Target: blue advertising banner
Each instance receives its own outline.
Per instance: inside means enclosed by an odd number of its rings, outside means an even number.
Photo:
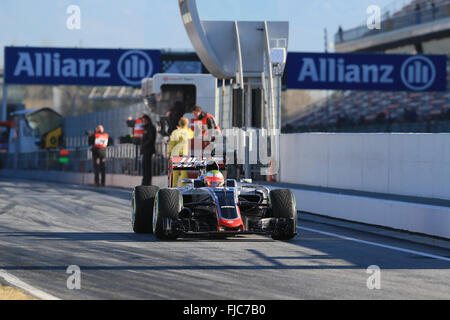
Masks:
[[[287,88],[292,89],[313,89],[336,90],[417,91],[446,91],[447,82],[446,77],[447,59],[445,55],[411,55],[377,54],[332,54],[310,53],[289,53],[287,61]]]
[[[142,78],[151,77],[156,73],[160,72],[161,59],[159,50],[75,49],[61,48],[13,47],[5,47],[5,84],[53,85],[119,86],[131,86],[140,87]]]

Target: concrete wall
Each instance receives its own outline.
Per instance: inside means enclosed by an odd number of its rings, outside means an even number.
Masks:
[[[280,178],[281,182],[297,184],[382,193],[445,199],[450,200],[450,134],[293,134],[281,136],[281,153]]]
[[[294,134],[281,136],[281,159],[280,178],[281,182],[287,183],[381,193],[445,199],[450,199],[450,134]],[[450,208],[409,202],[405,202],[297,189],[293,188],[299,210],[319,214],[331,217],[446,238],[450,238]]]
[[[297,202],[297,209],[308,212],[346,220],[411,232],[450,239],[450,208],[413,203],[346,195],[303,190],[293,189]]]

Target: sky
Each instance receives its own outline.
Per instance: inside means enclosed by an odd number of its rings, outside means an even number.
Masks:
[[[19,46],[82,47],[89,48],[183,49],[194,50],[186,34],[180,15],[177,0],[0,0],[0,67],[3,68],[3,46]],[[394,0],[197,0],[201,20],[250,20],[289,21],[290,25],[289,51],[324,52],[324,29],[327,27],[330,43],[340,24],[344,30],[363,24],[367,18],[366,10],[369,5],[377,5],[384,8]],[[70,15],[65,12],[70,5],[78,5],[81,10],[81,30],[69,30],[65,24]]]

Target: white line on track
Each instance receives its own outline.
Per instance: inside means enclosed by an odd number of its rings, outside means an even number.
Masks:
[[[412,254],[439,260],[450,262],[450,258],[434,255],[418,251],[411,250],[382,244],[353,238],[337,234],[318,230],[304,227],[298,227],[298,229],[308,231],[325,235],[338,238],[345,240],[356,242],[368,245],[380,247],[393,250]]]
[[[2,278],[7,282],[13,286],[18,288],[35,297],[42,300],[60,300],[60,299],[43,291],[32,286],[26,283],[14,276],[10,274],[5,271],[0,269],[0,278]]]

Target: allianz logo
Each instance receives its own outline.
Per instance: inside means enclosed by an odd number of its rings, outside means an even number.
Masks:
[[[51,53],[45,52],[32,54],[29,52],[18,52],[18,59],[14,71],[14,77],[24,76],[37,78],[42,77],[83,78],[112,78],[111,69],[112,59],[79,58],[67,58],[61,59],[60,53]],[[123,53],[117,64],[117,73],[122,80],[128,84],[138,86],[143,78],[150,77],[153,72],[153,64],[151,59],[145,52],[138,50],[131,50]]]
[[[151,59],[144,51],[136,50],[132,50],[124,53],[119,60],[117,68],[118,68],[118,73],[121,79],[125,82],[131,85],[136,86],[140,86],[142,79],[150,77],[153,73],[153,64]]]
[[[308,81],[330,83],[345,83],[350,84],[354,83],[395,84],[395,66],[391,64],[347,64],[344,58],[321,58],[317,59],[311,58],[303,58],[298,81],[301,82]],[[436,78],[436,69],[432,61],[426,57],[422,56],[414,56],[409,58],[402,64],[400,77],[405,86],[412,90],[418,91],[427,89],[433,84]]]
[[[422,56],[414,56],[407,59],[403,64],[401,70],[401,77],[402,81],[409,89],[417,91],[426,90],[435,82],[436,78],[436,69],[434,64],[431,60],[426,57]]]

